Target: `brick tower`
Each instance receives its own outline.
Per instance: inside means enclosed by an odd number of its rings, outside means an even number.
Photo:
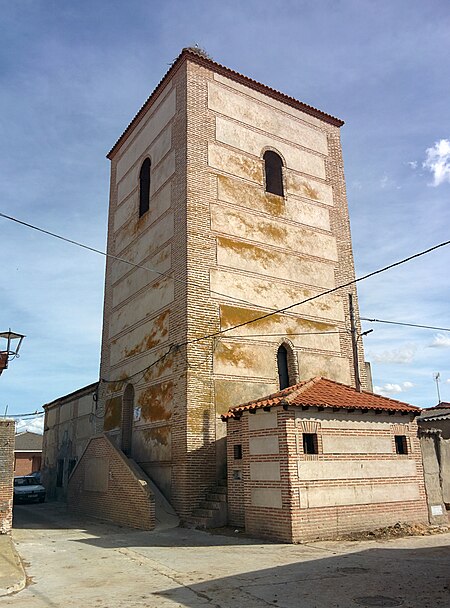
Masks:
[[[189,516],[204,491],[222,475],[225,459],[225,426],[220,417],[229,407],[278,390],[281,385],[320,375],[348,384],[355,384],[347,293],[352,292],[358,329],[359,323],[356,288],[345,289],[211,338],[197,340],[315,295],[355,278],[340,140],[342,121],[218,64],[194,50],[185,48],[109,153],[111,176],[107,253],[132,263],[107,258],[98,429],[103,430],[148,473],[169,499],[183,519]],[[367,386],[362,349],[359,354],[362,386]]]

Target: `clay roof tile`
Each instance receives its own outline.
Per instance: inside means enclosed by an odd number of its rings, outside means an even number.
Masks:
[[[304,381],[265,397],[260,398],[238,406],[230,408],[228,412],[222,416],[223,420],[240,416],[242,412],[252,409],[258,409],[270,406],[289,406],[308,407],[312,406],[337,409],[355,409],[394,412],[408,412],[419,416],[421,409],[413,405],[366,391],[359,392],[355,388],[321,377],[315,377],[309,380]]]

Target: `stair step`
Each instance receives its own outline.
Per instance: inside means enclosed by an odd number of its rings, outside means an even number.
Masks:
[[[207,527],[208,520],[207,518],[197,517],[191,517],[189,521],[189,527],[191,527],[199,529],[206,529]]]
[[[215,491],[207,494],[206,499],[206,501],[219,502],[226,502],[227,498],[227,496],[226,492],[215,492]]]
[[[218,509],[212,508],[202,508],[200,507],[196,509],[192,512],[193,517],[210,518],[214,515],[217,510]]]
[[[207,499],[203,501],[199,504],[198,508],[209,510],[216,510],[220,509],[220,508],[223,503],[223,501],[217,500],[217,501]]]

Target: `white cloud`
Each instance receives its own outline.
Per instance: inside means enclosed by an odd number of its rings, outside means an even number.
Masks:
[[[445,383],[450,384],[450,378],[448,379],[447,380],[446,378]]]
[[[450,139],[442,139],[435,143],[433,147],[426,150],[426,160],[424,161],[422,166],[430,171],[433,175],[433,186],[438,186],[445,182],[450,182]]]
[[[416,350],[416,345],[407,345],[402,348],[384,351],[376,354],[371,354],[371,360],[376,363],[411,363],[414,358]]]
[[[382,386],[374,386],[374,392],[386,396],[405,392],[414,387],[414,384],[408,381],[401,383],[386,383]]]
[[[42,415],[34,418],[26,419],[20,419],[16,420],[16,433],[27,431],[34,432],[34,433],[43,434],[44,416]]]
[[[383,190],[384,189],[387,187],[388,183],[389,180],[387,175],[385,175],[381,178],[380,182],[380,186]]]
[[[431,347],[444,348],[449,348],[450,346],[450,335],[445,335],[441,333],[439,333],[434,336],[433,341],[429,346]]]
[[[408,161],[407,163],[412,169],[416,169],[418,165],[417,161]]]

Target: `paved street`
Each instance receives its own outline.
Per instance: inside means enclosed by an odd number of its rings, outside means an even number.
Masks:
[[[14,538],[29,577],[29,586],[17,594],[0,599],[0,608],[86,607],[103,608],[171,607],[260,608],[271,606],[286,608],[381,606],[401,606],[415,608],[450,606],[450,534],[382,541],[346,542],[324,542],[297,546],[263,543],[236,535],[221,536],[180,528],[155,533],[137,532],[100,523],[69,517],[62,506],[51,504],[16,506]]]

